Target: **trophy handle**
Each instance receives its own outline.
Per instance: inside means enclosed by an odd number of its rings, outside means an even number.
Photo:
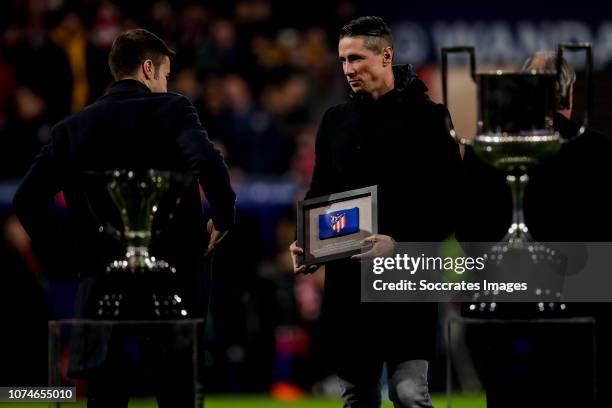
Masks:
[[[125,238],[121,231],[116,228],[108,221],[104,221],[99,218],[92,204],[89,194],[87,192],[84,196],[84,200],[90,215],[98,226],[100,234],[104,232],[119,243],[125,246]],[[80,172],[81,180],[84,186],[90,186],[98,182],[106,183],[106,172],[102,171],[89,171],[85,170]],[[86,187],[83,188],[87,191]]]
[[[460,46],[456,47],[441,47],[442,73],[442,81],[443,103],[448,108],[448,54],[468,53],[470,60],[470,74],[473,81],[476,82],[475,50],[473,46]],[[447,120],[447,127],[451,136],[460,144],[468,144],[469,140],[461,137],[457,133],[449,117]]]
[[[585,133],[587,127],[588,127],[592,113],[593,103],[592,76],[592,70],[593,60],[591,43],[586,42],[584,43],[561,43],[558,45],[557,56],[557,78],[558,80],[561,73],[561,63],[564,51],[585,51],[585,96],[586,102],[583,120],[581,125],[576,135],[572,138],[580,136]],[[569,99],[569,94],[565,97]]]

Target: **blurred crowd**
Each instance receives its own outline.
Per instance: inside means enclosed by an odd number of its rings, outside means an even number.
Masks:
[[[46,384],[46,320],[70,317],[76,279],[48,270],[10,210],[10,187],[23,176],[37,152],[48,142],[50,128],[61,119],[85,107],[104,94],[112,79],[107,63],[108,52],[115,37],[126,28],[143,27],[155,32],[177,51],[171,70],[170,90],[186,95],[196,106],[203,124],[229,163],[233,183],[238,186],[256,180],[288,183],[296,187],[290,200],[253,207],[239,207],[237,227],[218,252],[209,337],[210,389],[222,391],[267,390],[274,383],[281,394],[295,392],[283,384],[296,384],[305,389],[327,375],[324,367],[308,356],[316,351],[318,312],[321,298],[322,276],[294,278],[286,247],[295,235],[294,203],[309,180],[314,164],[314,143],[318,121],[325,108],[344,99],[348,90],[340,73],[336,52],[338,27],[357,16],[357,6],[350,0],[323,2],[317,6],[269,0],[203,1],[9,0],[0,2],[0,181],[2,238],[0,244],[0,318],[6,320],[7,334],[0,344],[4,364],[0,371],[1,384]],[[32,366],[13,356],[33,355]],[[19,313],[14,313],[16,305],[28,305]],[[234,256],[238,249],[244,256]]]
[[[322,108],[342,97],[345,89],[339,78],[335,52],[336,33],[340,25],[356,15],[356,7],[348,0],[317,8],[318,12],[329,12],[325,18],[308,19],[309,10],[295,10],[287,4],[265,0],[243,0],[231,2],[165,1],[136,1],[114,2],[98,0],[11,0],[0,4],[0,106],[1,178],[19,177],[23,174],[32,156],[47,139],[50,126],[72,112],[76,112],[102,95],[112,79],[106,61],[113,39],[123,30],[142,26],[160,35],[178,53],[172,64],[171,89],[189,97],[198,108],[203,123],[225,154],[227,160],[237,176],[255,174],[291,175],[306,181],[312,168],[312,144],[314,128]]]

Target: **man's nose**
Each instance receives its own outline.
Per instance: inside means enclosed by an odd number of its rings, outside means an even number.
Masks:
[[[350,77],[351,75],[352,77],[355,73],[355,71],[350,63],[345,63],[343,67],[345,75]]]

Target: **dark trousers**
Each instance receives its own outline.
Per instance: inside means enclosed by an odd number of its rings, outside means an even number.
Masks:
[[[427,382],[428,360],[433,357],[436,337],[437,305],[433,303],[371,303],[361,302],[361,271],[358,263],[338,264],[326,264],[325,293],[321,317],[325,333],[326,359],[338,376],[343,390],[344,408],[377,408],[381,406],[380,382],[383,366],[386,361],[389,377],[389,396],[396,408],[432,408]]]
[[[348,363],[341,367],[337,367],[337,372],[342,390],[343,408],[377,408],[381,406],[380,379],[383,365],[382,361],[376,361],[365,362],[361,359],[355,359],[352,364]],[[387,362],[389,381],[389,396],[395,408],[429,408],[433,407],[428,391],[427,375],[428,367],[428,362],[424,360],[409,360],[398,362]]]
[[[109,343],[108,353],[104,362],[100,367],[92,371],[88,377],[88,408],[123,408],[128,406],[128,399],[133,396],[145,395],[146,396],[155,395],[159,408],[193,408],[202,406],[201,386],[197,375],[202,362],[194,359],[194,343],[189,341],[189,336],[179,337],[184,343],[175,341],[177,333],[168,327],[124,326],[115,328]]]
[[[159,408],[186,408],[203,407],[202,397],[195,387],[192,378],[181,373],[176,372],[156,373],[147,378],[138,380],[123,378],[111,372],[100,371],[89,380],[88,387],[88,395],[87,408],[128,408],[128,401],[131,396],[144,390],[154,392]]]

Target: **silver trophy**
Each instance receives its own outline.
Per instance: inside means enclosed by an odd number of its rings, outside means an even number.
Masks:
[[[154,216],[158,209],[160,199],[168,189],[170,185],[171,173],[153,170],[149,170],[143,173],[125,170],[121,171],[112,171],[112,176],[107,188],[113,201],[119,210],[124,227],[124,234],[127,246],[127,251],[124,259],[115,261],[107,267],[107,271],[154,272],[168,270],[175,272],[174,268],[170,267],[167,262],[150,257],[149,249],[152,233],[152,227]]]
[[[510,260],[516,265],[524,261],[559,272],[564,266],[564,258],[552,249],[532,238],[523,215],[523,197],[525,188],[529,180],[527,173],[530,167],[557,153],[563,144],[583,134],[588,124],[591,101],[591,89],[592,52],[590,44],[559,44],[557,52],[557,72],[530,71],[526,72],[508,72],[500,70],[476,74],[475,52],[473,47],[460,47],[442,48],[442,79],[444,103],[448,106],[448,54],[467,53],[470,59],[470,74],[477,87],[478,103],[477,134],[472,138],[460,137],[449,122],[449,132],[459,143],[472,145],[474,151],[483,161],[506,172],[506,180],[512,193],[513,207],[512,222],[505,237],[487,252],[488,264],[501,267]],[[564,50],[577,51],[582,50],[586,52],[587,107],[582,125],[578,133],[569,138],[562,137],[553,127],[553,118],[556,110],[555,97],[560,65]],[[535,286],[534,292],[554,301],[538,302],[538,310],[555,309],[561,296],[562,280],[550,282],[551,273]],[[469,306],[471,310],[492,311],[496,309],[497,293],[478,293],[474,296],[477,301]],[[533,275],[529,280],[534,281]]]
[[[176,276],[176,269],[167,262],[150,255],[150,246],[154,228],[154,222],[162,201],[173,190],[183,188],[188,178],[186,175],[156,170],[116,170],[111,172],[89,173],[106,185],[107,191],[119,212],[123,227],[123,231],[116,229],[108,222],[101,222],[100,231],[105,231],[125,245],[126,251],[124,258],[114,260],[107,265],[105,274],[99,277],[95,289],[95,301],[93,314],[96,318],[109,319],[177,319],[189,317],[190,313],[184,301],[184,297]],[[173,217],[172,209],[165,211],[164,216]]]

